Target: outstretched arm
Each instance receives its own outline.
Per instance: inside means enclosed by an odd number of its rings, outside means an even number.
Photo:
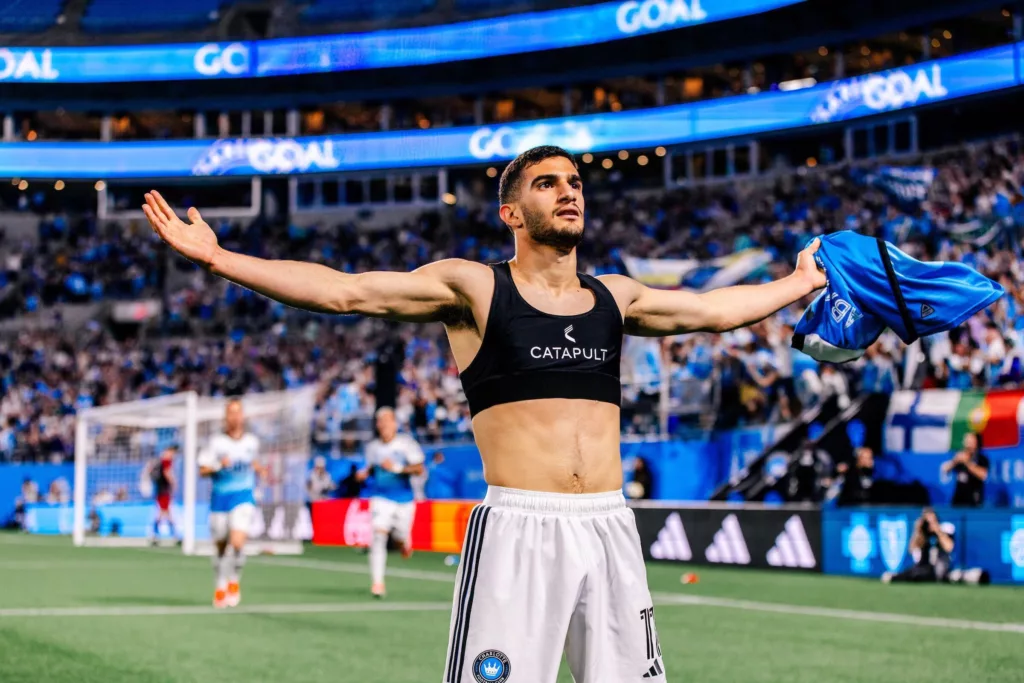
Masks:
[[[825,275],[817,269],[813,256],[820,243],[816,240],[812,245],[800,253],[795,271],[791,275],[767,284],[731,286],[699,294],[690,292],[653,289],[624,276],[606,276],[601,278],[609,287],[619,301],[625,300],[625,332],[637,336],[667,336],[697,331],[723,332],[755,323],[810,294],[826,284]]]
[[[318,312],[341,314],[353,313],[402,321],[430,322],[444,320],[447,314],[465,306],[458,284],[466,269],[475,265],[455,259],[432,263],[411,273],[375,272],[347,274],[319,264],[295,261],[262,259],[228,251],[219,247],[215,233],[203,220],[198,210],[192,207],[188,212],[190,223],[181,221],[157,191],[147,193],[143,210],[152,227],[168,245],[196,264],[214,274],[290,306]]]

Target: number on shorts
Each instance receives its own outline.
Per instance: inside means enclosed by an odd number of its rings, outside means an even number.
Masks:
[[[653,606],[641,610],[640,618],[645,623],[646,635],[647,659],[649,660],[662,655],[660,644],[654,623],[654,607]]]

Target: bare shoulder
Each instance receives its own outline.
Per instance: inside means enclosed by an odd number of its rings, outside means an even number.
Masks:
[[[633,303],[640,295],[646,286],[627,276],[615,274],[604,275],[598,276],[598,280],[607,287],[621,307],[626,307]]]
[[[451,311],[442,321],[451,328],[476,327],[481,331],[486,323],[487,314],[495,286],[494,275],[490,267],[481,263],[462,259],[451,258],[430,263],[413,272],[426,275],[441,283],[460,299],[461,305]]]
[[[489,267],[480,263],[463,259],[452,258],[437,261],[427,264],[419,268],[414,272],[430,276],[453,286],[461,284],[470,285],[474,283],[492,279]]]

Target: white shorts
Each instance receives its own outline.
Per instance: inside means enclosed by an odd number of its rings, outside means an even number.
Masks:
[[[370,507],[373,531],[389,534],[393,531],[397,539],[401,541],[409,540],[411,536],[411,531],[415,515],[416,506],[415,502],[401,503],[382,497],[373,497],[370,501]]]
[[[485,500],[471,512],[457,576],[444,683],[555,683],[564,650],[575,683],[621,683],[665,680],[665,671],[654,621],[654,611],[634,516],[620,491],[597,494],[550,494],[489,487]]]
[[[217,541],[226,539],[231,531],[242,531],[248,533],[251,527],[255,506],[250,503],[243,503],[234,507],[228,512],[211,512],[209,516],[211,539]]]

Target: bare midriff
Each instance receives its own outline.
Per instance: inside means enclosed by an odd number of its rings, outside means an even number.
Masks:
[[[540,399],[496,405],[481,412],[472,420],[476,440],[483,462],[485,479],[488,485],[545,492],[566,493],[597,493],[621,489],[623,483],[620,450],[620,408],[610,403],[575,399]]]

